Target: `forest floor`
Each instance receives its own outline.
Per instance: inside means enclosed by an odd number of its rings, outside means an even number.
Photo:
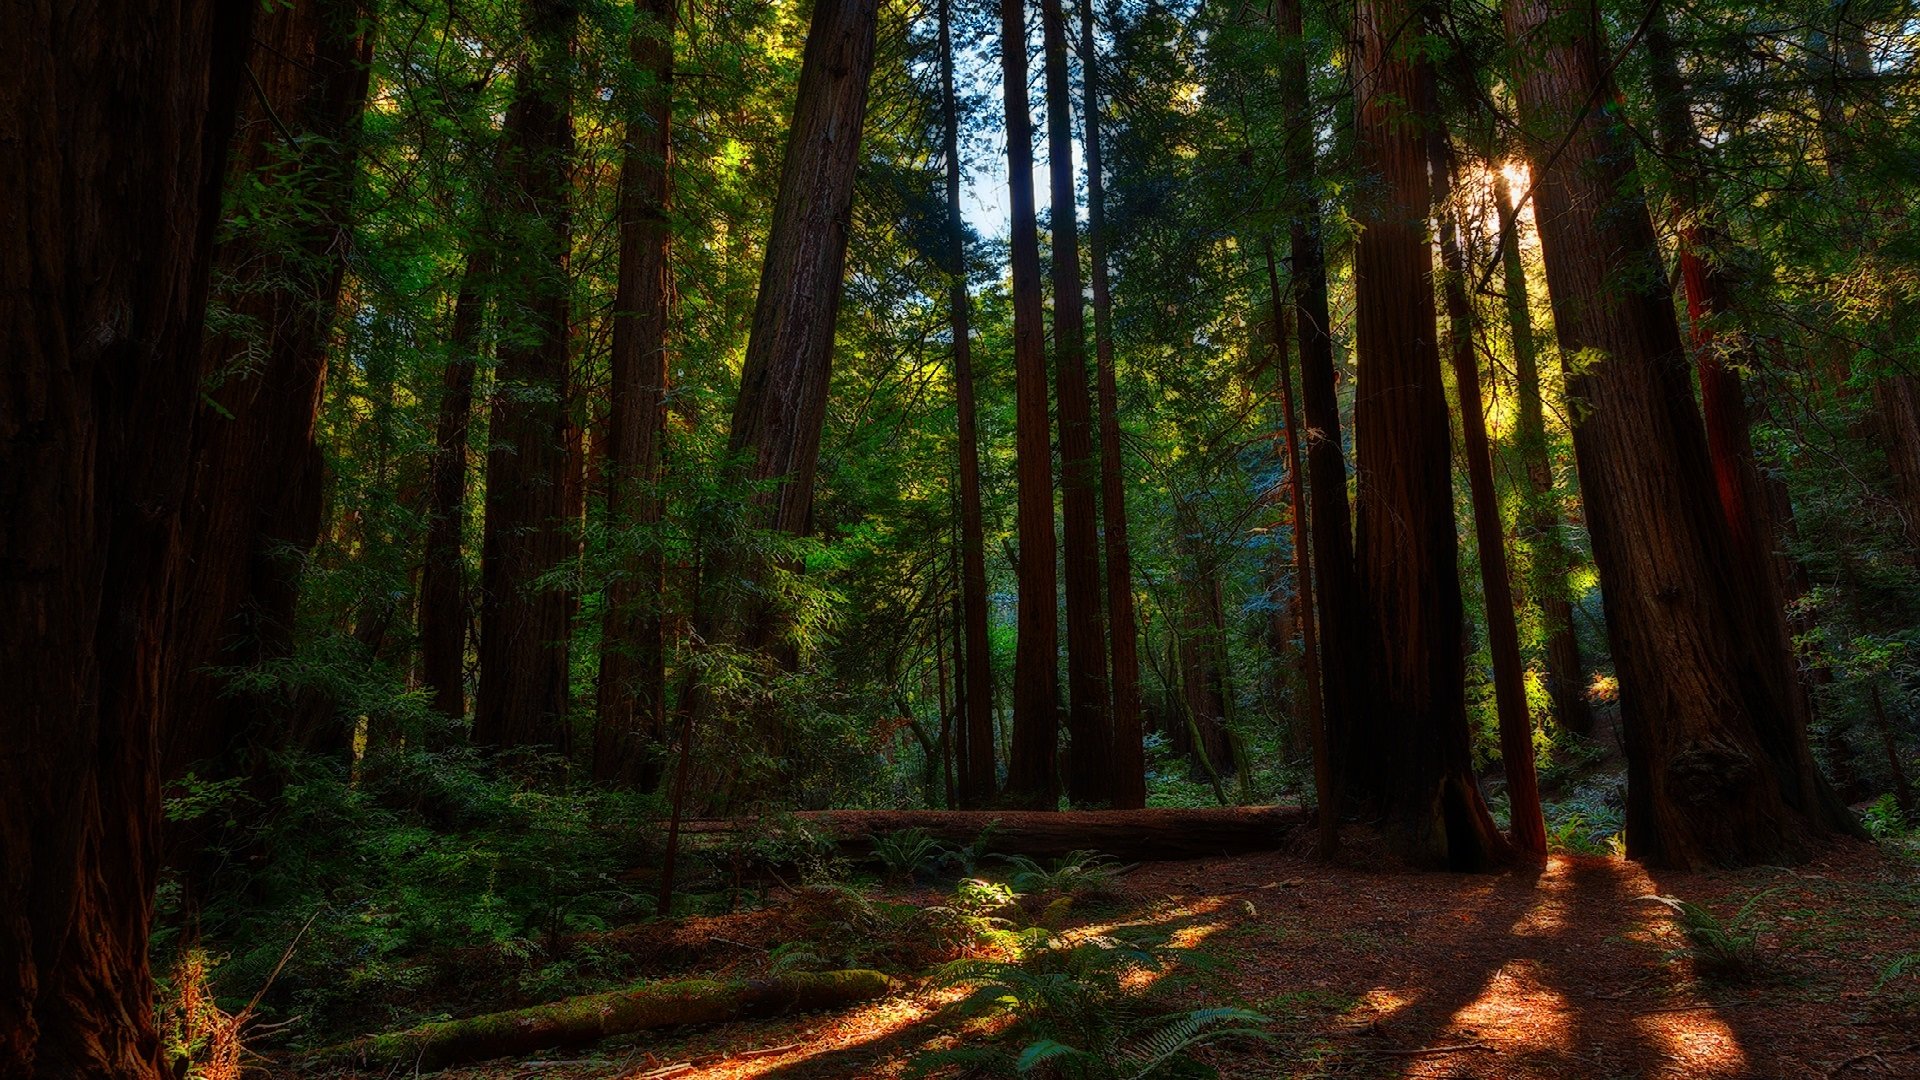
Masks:
[[[1392,872],[1318,863],[1286,852],[1139,865],[1118,879],[1112,896],[1067,920],[1068,929],[1155,924],[1215,959],[1207,1000],[1244,1006],[1271,1017],[1270,1040],[1233,1039],[1199,1052],[1226,1077],[1625,1078],[1920,1077],[1920,977],[1883,978],[1890,963],[1920,951],[1920,868],[1905,855],[1851,843],[1801,866],[1704,873],[1654,872],[1615,858],[1555,856],[1546,865],[1480,875]],[[920,986],[842,1013],[795,1016],[604,1043],[585,1057],[558,1055],[447,1071],[447,1080],[738,1080],[900,1076],[915,1053],[955,1044],[955,1028],[939,1011],[954,995]],[[1735,980],[1704,973],[1673,911],[1646,896],[1680,896],[1728,920],[1752,898],[1758,960],[1751,974]],[[695,920],[683,930],[729,942],[741,973],[792,931],[792,923],[762,912]],[[932,890],[894,890],[892,900],[932,906],[946,897]]]

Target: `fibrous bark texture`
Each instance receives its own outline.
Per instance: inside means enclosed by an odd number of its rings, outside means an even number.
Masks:
[[[954,87],[950,0],[940,0],[940,51],[941,56],[949,270],[953,276],[949,296],[956,406],[960,526],[959,646],[956,650],[961,747],[959,797],[962,804],[971,808],[992,800],[997,782],[994,749],[992,683],[988,631],[988,604],[977,424],[964,225],[960,215],[959,117]]]
[[[1058,799],[1056,768],[1058,721],[1057,580],[1043,315],[1033,183],[1032,126],[1028,99],[1025,24],[1022,0],[1001,0],[1003,85],[1009,166],[1010,244],[1013,302],[1016,405],[1017,569],[1018,606],[1012,732],[1005,795],[1008,802],[1037,809],[1055,809]]]
[[[569,69],[577,16],[574,0],[527,0],[523,23],[528,42],[503,130],[504,175],[509,189],[498,260],[502,307],[502,329],[490,423],[482,562],[480,674],[473,726],[475,743],[502,750],[567,750],[569,675],[567,642],[572,601],[553,576],[577,550],[570,517],[570,470],[578,470],[568,421],[572,126]]]
[[[1815,794],[1820,784],[1793,719],[1787,658],[1748,581],[1721,512],[1706,443],[1649,213],[1633,173],[1632,151],[1592,104],[1614,98],[1593,5],[1563,0],[1509,0],[1505,13],[1509,40],[1527,60],[1516,85],[1535,179],[1548,280],[1575,419],[1575,450],[1619,680],[1629,779],[1626,831],[1630,856],[1665,866],[1762,862],[1804,855],[1816,837],[1839,826]]]
[[[173,686],[184,659],[165,636],[169,586],[182,571],[178,528],[205,364],[202,333],[214,231],[255,4],[241,0],[94,4],[80,18],[61,5],[8,5],[0,22],[0,321],[0,349],[7,358],[0,388],[0,654],[7,658],[7,702],[0,715],[0,786],[7,794],[0,822],[0,1075],[27,1080],[158,1078],[163,1062],[152,1014],[148,930],[158,860],[160,741],[175,721]]]
[[[654,531],[662,516],[658,489],[666,414],[670,223],[671,122],[675,4],[670,0],[640,0],[630,51],[635,65],[645,78],[628,121],[620,191],[620,264],[616,283],[607,454],[608,532],[619,553],[618,571],[607,592],[600,660],[594,762],[596,780],[651,791],[661,776],[658,749],[666,724],[665,566]]]
[[[1366,601],[1368,700],[1353,733],[1351,772],[1341,777],[1342,791],[1383,817],[1403,854],[1413,861],[1462,868],[1484,867],[1503,847],[1473,775],[1465,710],[1462,620],[1446,409],[1438,348],[1427,224],[1431,205],[1425,140],[1415,108],[1430,92],[1431,71],[1415,55],[1415,7],[1400,0],[1363,0],[1357,10],[1358,59],[1356,141],[1363,186],[1356,202],[1362,229],[1355,254],[1357,385],[1355,418],[1357,483],[1356,554],[1360,590]]]
[[[1094,322],[1101,471],[1101,495],[1108,630],[1111,642],[1112,805],[1118,809],[1144,808],[1146,795],[1138,645],[1125,494],[1125,466],[1121,448],[1107,250],[1098,57],[1092,13],[1093,0],[1082,0],[1080,45],[1084,106],[1082,118],[1087,175],[1088,226],[1087,230]]]
[[[1099,804],[1110,800],[1112,734],[1110,724],[1096,498],[1099,487],[1098,464],[1093,455],[1091,407],[1086,368],[1083,297],[1072,151],[1071,89],[1067,59],[1067,42],[1061,0],[1041,0],[1048,123],[1054,352],[1061,467],[1062,539],[1067,630],[1068,737],[1067,794],[1075,804]]]

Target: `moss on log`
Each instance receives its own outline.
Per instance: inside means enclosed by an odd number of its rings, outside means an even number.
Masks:
[[[820,811],[795,813],[793,818],[835,840],[847,854],[866,854],[872,837],[908,828],[923,828],[935,838],[952,843],[969,843],[991,824],[995,828],[989,844],[993,852],[1045,858],[1059,857],[1076,850],[1093,850],[1128,862],[1194,859],[1279,849],[1287,845],[1302,826],[1311,825],[1311,816],[1299,807],[1266,806],[1189,809],[1108,810],[1049,812],[1013,811]],[[713,843],[764,831],[766,823],[757,819],[693,819],[683,823],[683,834]]]
[[[884,996],[893,984],[885,974],[869,970],[788,974],[760,980],[689,979],[645,984],[623,990],[571,998],[554,1003],[421,1026],[404,1031],[368,1037],[317,1052],[316,1064],[359,1066],[394,1066],[425,1071],[462,1063],[590,1044],[602,1039],[650,1029],[703,1024],[842,1006]]]

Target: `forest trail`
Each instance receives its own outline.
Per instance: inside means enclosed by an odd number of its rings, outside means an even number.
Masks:
[[[1217,962],[1207,995],[1272,1016],[1271,1042],[1223,1042],[1201,1053],[1228,1078],[1393,1077],[1468,1078],[1727,1078],[1920,1076],[1920,1049],[1912,1035],[1920,997],[1901,980],[1877,987],[1889,962],[1920,949],[1919,885],[1912,864],[1865,846],[1847,846],[1804,866],[1707,873],[1652,872],[1618,859],[1555,856],[1545,866],[1489,875],[1422,874],[1325,867],[1285,852],[1141,866],[1121,879],[1118,899],[1078,922],[1081,933],[1149,923],[1176,932],[1175,943],[1201,949]],[[444,1073],[452,1080],[731,1080],[901,1076],[913,1053],[954,1044],[953,1027],[934,1015],[945,996],[910,992],[846,1012],[742,1023],[686,1035],[603,1045],[595,1057],[491,1065]],[[1650,894],[1677,896],[1704,905],[1724,919],[1757,894],[1759,974],[1743,982],[1720,982],[1697,972],[1679,924]]]

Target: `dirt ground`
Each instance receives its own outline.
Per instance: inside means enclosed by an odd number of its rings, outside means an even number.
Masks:
[[[1616,859],[1555,857],[1546,866],[1482,875],[1382,872],[1329,866],[1281,853],[1139,866],[1120,880],[1121,901],[1090,917],[1094,925],[1159,924],[1219,961],[1214,995],[1272,1016],[1271,1041],[1244,1040],[1205,1051],[1226,1078],[1384,1077],[1465,1078],[1827,1078],[1920,1077],[1920,976],[1880,981],[1889,962],[1920,950],[1920,867],[1865,845],[1848,845],[1804,866],[1709,873],[1655,873]],[[741,1080],[898,1076],[915,1051],[953,1044],[935,996],[914,990],[841,1014],[792,1017],[605,1045],[591,1056],[502,1063],[444,1073],[451,1080]],[[1756,908],[1761,971],[1742,983],[1699,974],[1671,910],[1644,897],[1661,893],[1703,904],[1724,918],[1761,892]]]

